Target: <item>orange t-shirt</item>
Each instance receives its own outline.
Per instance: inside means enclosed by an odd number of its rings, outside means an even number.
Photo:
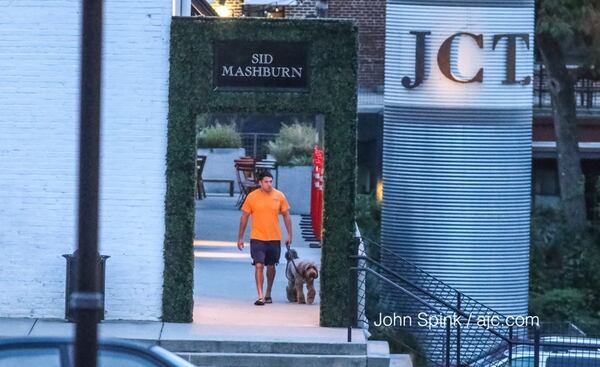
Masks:
[[[284,194],[278,190],[274,189],[269,193],[264,192],[259,188],[250,193],[247,197],[241,209],[243,211],[252,215],[252,220],[250,238],[263,241],[278,240],[282,239],[278,216],[281,213],[288,211],[290,207]]]

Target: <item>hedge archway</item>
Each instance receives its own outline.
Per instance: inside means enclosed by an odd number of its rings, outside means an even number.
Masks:
[[[325,163],[324,226],[321,266],[321,288],[320,325],[325,326],[341,326],[345,324],[348,282],[348,257],[353,246],[356,144],[357,30],[350,21],[312,19],[308,20],[233,19],[176,17],[172,20],[171,33],[167,167],[164,255],[163,320],[169,322],[191,322],[193,310],[193,280],[194,260],[193,247],[195,202],[194,197],[195,141],[196,135],[195,116],[202,113],[295,113],[323,115],[325,119]],[[308,65],[309,71],[308,92],[218,91],[213,88],[213,46],[215,41],[263,41],[306,42],[308,46]]]

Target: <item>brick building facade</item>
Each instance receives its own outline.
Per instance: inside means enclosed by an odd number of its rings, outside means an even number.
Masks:
[[[362,89],[376,91],[381,91],[384,83],[385,39],[385,16],[386,0],[329,0],[328,12],[328,16],[334,18],[342,18],[353,19],[359,30],[359,85]]]
[[[295,5],[286,7],[286,17],[295,18],[306,18],[317,17],[317,0],[305,0]]]

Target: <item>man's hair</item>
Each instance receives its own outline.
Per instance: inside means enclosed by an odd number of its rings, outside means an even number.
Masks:
[[[265,177],[270,177],[272,180],[273,178],[272,174],[268,171],[263,171],[259,173],[257,177],[258,179],[258,181],[262,181]]]

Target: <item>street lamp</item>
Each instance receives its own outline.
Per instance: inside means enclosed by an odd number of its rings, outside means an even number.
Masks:
[[[232,16],[232,12],[230,8],[225,4],[225,0],[218,0],[218,4],[215,8],[215,10],[220,17],[230,17]]]

